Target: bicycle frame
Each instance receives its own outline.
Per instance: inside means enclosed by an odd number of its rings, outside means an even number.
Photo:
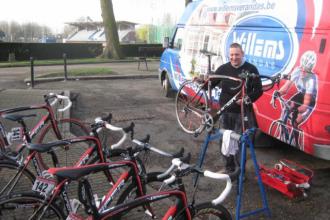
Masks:
[[[223,201],[231,190],[231,182],[229,176],[225,174],[215,174],[209,171],[202,172],[202,171],[193,167],[183,163],[180,159],[177,158],[172,160],[172,166],[161,175],[168,175],[168,172],[172,172],[178,165],[179,169],[174,172],[177,173],[164,181],[165,185],[174,184],[179,188],[140,196],[132,201],[122,204],[120,204],[114,207],[107,208],[110,196],[119,188],[113,189],[121,184],[120,181],[125,179],[128,173],[123,173],[116,184],[109,191],[101,203],[99,207],[96,207],[90,186],[87,180],[83,179],[87,183],[84,183],[84,191],[80,193],[86,196],[82,200],[89,200],[89,210],[92,210],[92,219],[103,219],[116,218],[137,207],[143,207],[147,206],[151,203],[172,197],[176,198],[175,204],[169,206],[165,214],[162,218],[163,220],[181,217],[180,219],[188,220],[191,219],[194,212],[194,207],[195,200],[193,199],[191,204],[188,204],[185,188],[182,179],[182,177],[187,175],[192,172],[202,173],[206,176],[218,179],[225,179],[227,183],[225,189],[216,200],[212,200],[212,204],[216,205]],[[56,179],[62,178],[68,180],[67,181],[80,179],[87,175],[107,169],[111,168],[118,167],[118,163],[122,165],[130,161],[122,161],[124,162],[107,163],[102,165],[100,164],[96,164],[78,168],[55,168],[49,169],[49,173],[58,178]],[[82,218],[74,213],[69,213],[69,219],[80,219]],[[137,167],[134,163],[130,165],[134,170],[136,176],[137,174]],[[141,191],[141,184],[136,184]],[[151,216],[154,218],[157,216],[153,215]]]
[[[191,213],[189,208],[185,191],[177,190],[172,190],[168,191],[165,191],[146,195],[138,198],[128,203],[118,205],[107,212],[102,214],[99,219],[106,219],[110,217],[115,217],[121,213],[127,212],[137,207],[143,206],[145,204],[151,203],[170,198],[175,197],[177,198],[176,204],[169,207],[165,214],[161,219],[171,219],[175,218],[184,213],[183,219],[188,220],[192,219]]]
[[[50,121],[52,128],[55,133],[56,136],[60,141],[62,138],[61,134],[57,125],[57,121],[51,106],[50,106],[48,102],[45,104],[28,106],[24,107],[20,107],[2,110],[0,112],[0,116],[7,114],[9,114],[23,111],[34,110],[46,110],[47,114],[42,116],[41,118],[33,128],[28,134],[30,140],[27,140],[27,137],[23,137],[26,138],[23,140],[29,141],[33,139],[42,129],[46,124]],[[9,141],[8,143],[7,138],[4,134],[4,130],[3,132],[1,132],[2,137],[5,141],[5,143],[8,147]],[[17,150],[19,151],[19,150],[24,146],[20,145]],[[3,127],[1,124],[1,129],[2,131]]]
[[[12,191],[18,182],[23,172],[27,168],[31,161],[32,161],[34,169],[36,170],[38,176],[42,176],[42,171],[46,170],[45,165],[38,159],[40,158],[35,156],[40,155],[38,151],[30,151],[23,163],[19,163],[19,169],[15,175],[11,179],[2,190],[0,193],[1,196],[8,188],[7,195],[12,192]],[[81,137],[64,140],[68,142],[68,144],[72,144],[84,142],[91,141],[95,143],[95,145],[89,147],[81,156],[74,166],[78,167],[83,165],[87,163],[91,159],[95,152],[97,152],[98,159],[102,164],[106,160],[104,156],[103,150],[100,142],[98,138],[90,136],[83,136]],[[114,181],[110,173],[105,171],[106,178],[107,177],[109,182],[113,183]],[[58,166],[58,161],[56,155],[52,157],[55,167]]]
[[[136,163],[131,161],[116,161],[118,162],[97,163],[99,164],[86,165],[82,167],[70,168],[52,168],[48,169],[48,173],[52,175],[56,175],[60,172],[76,169],[88,169],[97,167],[99,171],[103,170],[104,172],[109,170],[118,168],[123,167],[128,167],[131,169],[122,173],[118,179],[114,183],[105,196],[100,205],[98,209],[98,213],[95,213],[96,217],[100,214],[105,213],[109,210],[108,206],[110,205],[114,198],[123,188],[126,183],[131,177],[136,180],[139,194],[139,196],[143,196],[144,194],[141,180],[139,175],[139,171]],[[68,214],[73,211],[69,200],[66,194],[65,189],[66,183],[72,181],[67,178],[61,178],[57,177],[59,183],[55,187],[49,199],[48,198],[46,204],[51,204],[60,193],[65,201],[66,206],[66,210]]]

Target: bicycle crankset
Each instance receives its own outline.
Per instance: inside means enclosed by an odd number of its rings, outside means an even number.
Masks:
[[[208,132],[212,131],[214,125],[214,121],[212,115],[208,113],[206,113],[203,118],[203,123],[205,127],[205,128]]]

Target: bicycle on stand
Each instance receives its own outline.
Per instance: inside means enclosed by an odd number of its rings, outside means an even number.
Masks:
[[[279,82],[279,75],[274,77],[265,76],[247,72],[243,72],[238,78],[221,75],[210,75],[204,80],[197,78],[185,81],[181,86],[178,91],[175,102],[176,106],[176,114],[177,120],[181,128],[187,133],[197,136],[202,133],[205,128],[208,132],[212,131],[215,122],[227,108],[240,99],[242,99],[246,105],[250,103],[249,98],[246,94],[246,86],[249,80],[256,77],[260,77],[265,83],[263,86],[263,91],[267,91],[273,88],[274,85]],[[219,110],[215,111],[212,107],[212,81],[233,81],[237,83],[236,87],[230,88],[234,91],[238,91],[225,105],[221,106]],[[244,113],[242,113],[242,120],[244,117]]]

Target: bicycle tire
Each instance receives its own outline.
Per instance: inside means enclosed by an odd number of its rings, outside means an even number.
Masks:
[[[203,118],[208,108],[208,100],[207,95],[204,89],[201,89],[197,92],[192,89],[196,87],[194,81],[187,81],[182,84],[177,93],[175,101],[176,114],[177,120],[180,126],[185,132],[189,134],[193,134],[200,133],[205,127],[203,122]]]
[[[211,202],[208,202],[204,203],[198,204],[193,208],[192,215],[192,219],[196,219],[194,220],[201,219],[213,219],[226,220],[230,220],[233,218],[232,217],[230,213],[225,207],[220,204],[216,205],[216,206],[211,203]]]
[[[55,152],[56,156],[59,161],[59,166],[74,166],[82,154],[90,145],[87,141],[86,143],[81,143],[77,146],[74,144],[67,148],[57,148]],[[88,128],[84,124],[78,120],[74,119],[68,119],[62,119],[56,122],[61,134],[62,139],[72,138],[82,136],[89,136],[90,132]],[[51,122],[42,130],[37,142],[40,143],[46,143],[58,140],[52,127]],[[53,167],[55,164],[49,163],[52,161],[48,154],[39,154],[46,166],[47,167]]]
[[[5,147],[5,143],[2,137],[0,137],[0,152],[4,152],[6,150]]]
[[[32,215],[36,212],[36,215],[41,214],[38,210],[40,206],[45,206],[43,197],[35,193],[22,193],[18,194],[12,194],[8,196],[0,198],[0,219],[9,219],[22,220],[31,219]],[[54,219],[62,220],[66,219],[65,215],[59,207],[53,202],[52,202],[47,209],[43,216],[34,216],[37,217],[32,219],[48,219],[52,220]]]
[[[16,162],[7,160],[4,160],[0,161],[0,178],[1,176],[0,183],[0,196],[11,193],[16,192],[14,193],[26,191],[30,191],[32,187],[35,180],[35,176],[30,170],[26,169],[22,170],[22,174],[18,180],[16,185],[13,189],[13,190],[9,191],[10,185],[5,189],[5,187],[14,176],[19,170],[19,166]]]

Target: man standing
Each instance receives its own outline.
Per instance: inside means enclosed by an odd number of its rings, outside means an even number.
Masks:
[[[222,75],[238,78],[240,74],[245,72],[252,73],[259,75],[257,68],[252,64],[244,60],[244,53],[240,44],[236,43],[231,43],[229,51],[229,62],[222,65],[215,71],[215,74]],[[225,110],[225,112],[221,115],[220,120],[220,128],[236,131],[234,132],[238,133],[242,133],[242,128],[241,105],[242,100],[239,99]],[[252,103],[256,101],[263,93],[262,88],[260,77],[254,77],[249,79],[246,89],[246,95],[245,100],[248,100],[248,104],[244,103],[245,116],[251,116],[248,119],[248,127],[252,127],[254,122],[252,110]],[[219,101],[221,106],[225,105],[238,91],[232,89],[238,86],[238,82],[230,80],[222,80],[217,82],[211,83],[214,85],[218,83],[221,89],[220,97]],[[234,171],[235,167],[235,155],[231,155],[227,156],[224,156],[225,160],[225,172],[230,173]],[[220,153],[221,151],[221,145],[222,145],[220,140]]]

